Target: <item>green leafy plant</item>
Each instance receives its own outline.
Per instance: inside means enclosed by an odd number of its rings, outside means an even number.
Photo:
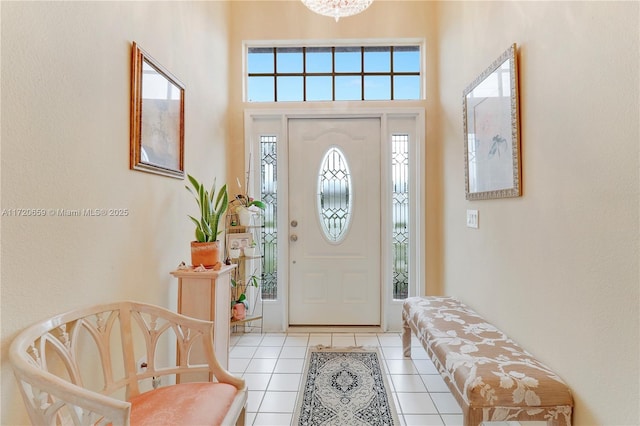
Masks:
[[[232,202],[238,207],[243,207],[248,208],[252,206],[255,206],[264,211],[267,205],[263,202],[255,199],[245,194],[238,194]]]
[[[249,164],[248,169],[246,174],[245,193],[241,193],[235,196],[235,198],[230,202],[237,208],[248,208],[254,206],[262,210],[266,210],[266,204],[262,201],[253,198],[249,196],[248,192],[249,188],[251,171],[251,154],[249,160]],[[239,189],[242,191],[242,186],[239,179],[236,178]]]
[[[246,285],[249,286],[258,287],[259,283],[258,281],[259,277],[255,274],[255,270],[253,274],[247,278]],[[237,303],[244,303],[248,308],[248,303],[246,299],[246,295],[243,291],[238,297],[238,299],[232,301],[232,306]],[[238,282],[235,278],[231,278],[231,286],[235,288],[238,286]]]
[[[227,188],[226,184],[222,186],[216,196],[216,183],[215,178],[210,191],[206,190],[203,184],[189,174],[188,177],[193,189],[185,185],[185,187],[195,198],[200,210],[200,221],[192,216],[188,216],[196,226],[195,233],[196,242],[211,242],[216,241],[218,236],[222,231],[218,229],[222,222],[221,219],[229,205]]]
[[[248,303],[246,299],[246,295],[243,293],[241,293],[238,299],[233,301],[232,302],[232,306],[239,303],[243,303],[247,309],[248,307]]]
[[[247,278],[247,286],[249,286],[258,287],[258,281],[259,277],[257,275],[253,274]],[[237,287],[238,283],[234,278],[233,279],[232,277],[231,282],[232,287]]]

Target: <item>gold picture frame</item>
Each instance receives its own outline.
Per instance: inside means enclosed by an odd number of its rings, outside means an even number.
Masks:
[[[495,199],[522,196],[521,175],[518,74],[517,45],[513,44],[505,51],[471,84],[463,92],[464,153],[465,163],[465,192],[467,200]]]
[[[157,62],[133,41],[132,48],[131,98],[130,169],[153,173],[176,178],[184,179],[184,101],[185,87],[179,80]]]

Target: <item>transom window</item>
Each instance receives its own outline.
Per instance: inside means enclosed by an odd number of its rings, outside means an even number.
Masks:
[[[396,100],[416,100],[421,98],[421,49],[419,45],[384,46],[271,47],[247,47],[247,102],[318,101]]]

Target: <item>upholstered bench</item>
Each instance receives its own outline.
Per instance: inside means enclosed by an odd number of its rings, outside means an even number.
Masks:
[[[411,331],[416,336],[439,371],[462,409],[466,426],[477,426],[484,421],[544,421],[553,425],[571,425],[573,406],[573,399],[570,389],[556,374],[500,331],[462,303],[451,297],[413,297],[405,300],[403,306],[403,348],[405,357],[411,356]]]
[[[78,310],[55,316],[26,328],[14,340],[8,353],[31,421],[35,425],[65,424],[84,425],[182,425],[244,425],[247,390],[243,379],[230,375],[217,361],[213,347],[213,323],[183,316],[157,306],[132,302],[117,302]],[[195,355],[204,362],[193,359]]]

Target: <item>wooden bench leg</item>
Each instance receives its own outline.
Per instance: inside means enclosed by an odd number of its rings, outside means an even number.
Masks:
[[[483,411],[481,408],[477,408],[473,409],[469,408],[466,412],[464,418],[464,426],[481,426],[483,419]]]
[[[235,426],[245,426],[246,407],[244,407],[237,421]]]
[[[411,357],[411,329],[406,319],[403,315],[403,330],[402,337],[403,353],[404,357]]]

